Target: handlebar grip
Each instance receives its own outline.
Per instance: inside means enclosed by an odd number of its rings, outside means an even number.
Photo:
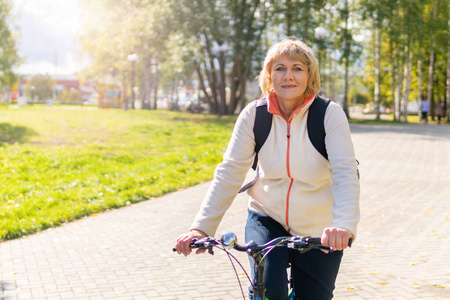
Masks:
[[[195,242],[199,241],[197,240],[199,239],[195,238],[194,239],[193,238],[189,247],[192,248],[196,248],[195,246]],[[177,251],[176,248],[171,249],[174,251],[172,252],[176,252]]]
[[[234,249],[241,252],[247,252],[248,250],[248,248],[244,246],[237,244],[236,243],[233,247],[233,249]]]
[[[311,245],[320,245],[321,243],[321,237],[308,237],[307,239],[307,243]]]
[[[321,238],[319,237],[312,237],[310,238],[309,239],[309,243],[314,245],[321,244]],[[348,242],[348,247],[351,247],[353,243],[353,237],[351,237]]]

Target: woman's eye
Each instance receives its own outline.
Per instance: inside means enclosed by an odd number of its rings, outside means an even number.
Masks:
[[[282,67],[279,67],[275,68],[275,71],[282,71],[285,69]]]

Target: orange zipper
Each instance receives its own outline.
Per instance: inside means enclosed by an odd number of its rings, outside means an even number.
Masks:
[[[290,232],[289,219],[289,209],[290,195],[293,183],[293,178],[291,177],[290,170],[290,122],[288,122],[287,125],[287,158],[286,160],[287,174],[290,179],[290,183],[287,195],[286,202],[286,210],[285,221],[287,228],[288,226],[287,231]]]

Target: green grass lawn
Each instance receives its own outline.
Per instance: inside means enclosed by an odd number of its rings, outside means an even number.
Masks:
[[[232,131],[236,117],[221,117],[164,111],[96,109],[91,107],[48,107],[36,105],[19,108],[0,106],[0,240],[12,239],[98,212],[146,200],[211,179],[215,167],[221,160]],[[392,121],[350,120],[355,123],[392,123]],[[410,123],[419,123],[413,116]]]
[[[211,179],[216,164],[220,162],[233,128],[235,117],[220,117],[164,111],[138,111],[106,110],[76,107],[46,107],[38,105],[20,108],[0,107],[0,240],[11,239],[47,228],[97,212],[149,199]]]

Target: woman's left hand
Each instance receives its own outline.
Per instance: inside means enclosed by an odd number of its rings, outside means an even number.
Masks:
[[[328,227],[324,229],[321,239],[321,243],[326,246],[332,247],[334,251],[335,250],[342,250],[346,249],[349,245],[349,240],[354,237],[353,236],[351,232],[345,229],[338,228],[334,227]],[[329,251],[324,251],[327,252]]]

